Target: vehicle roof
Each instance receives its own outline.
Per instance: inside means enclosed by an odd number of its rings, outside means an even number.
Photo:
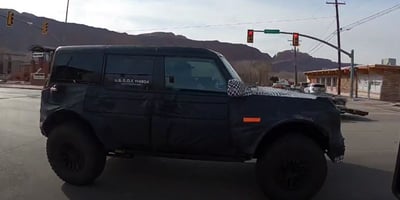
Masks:
[[[80,52],[97,52],[110,53],[133,54],[158,55],[173,55],[192,56],[190,55],[197,56],[217,56],[220,54],[212,50],[207,49],[203,48],[183,47],[168,47],[144,46],[122,45],[82,45],[78,46],[62,46],[57,48],[57,52],[67,52],[71,51]]]

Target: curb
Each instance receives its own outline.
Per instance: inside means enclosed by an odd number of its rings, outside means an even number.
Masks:
[[[0,84],[0,88],[4,88],[17,89],[21,89],[36,90],[42,90],[42,87],[31,87],[27,86],[29,87],[17,86],[4,85]]]

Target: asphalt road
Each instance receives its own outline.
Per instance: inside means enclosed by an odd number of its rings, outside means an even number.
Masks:
[[[40,91],[30,90],[0,88],[0,199],[39,199],[43,200],[58,199],[136,199],[140,200],[169,199],[173,200],[180,199],[202,199],[258,200],[265,199],[255,183],[254,163],[226,163],[139,157],[132,159],[120,159],[110,158],[103,173],[93,186],[77,187],[66,184],[59,180],[49,167],[45,153],[45,138],[41,136],[39,129],[39,117]],[[321,191],[314,199],[321,200],[351,200],[358,199],[369,200],[394,199],[390,189],[400,133],[400,110],[384,104],[365,101],[349,102],[350,106],[371,112],[369,116],[363,117],[343,116],[342,130],[346,139],[347,148],[345,162],[341,164],[329,164],[328,176],[326,182]]]

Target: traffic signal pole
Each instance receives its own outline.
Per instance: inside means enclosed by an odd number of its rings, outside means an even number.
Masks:
[[[297,46],[294,46],[294,60],[295,58],[294,62],[295,76],[295,86],[299,85],[298,84],[298,77],[297,62]]]
[[[355,74],[354,67],[354,50],[351,51],[351,53],[348,52],[328,42],[318,38],[308,35],[299,33],[291,32],[287,32],[281,31],[278,29],[266,29],[264,30],[252,30],[255,32],[261,32],[267,34],[285,34],[289,35],[298,34],[299,36],[307,38],[318,41],[331,47],[348,56],[351,60],[350,83],[351,81],[350,92],[350,97],[353,98],[354,96],[353,88],[354,80],[354,72]],[[338,95],[340,95],[340,90],[338,87]],[[341,73],[341,68],[340,71],[337,73]]]
[[[298,33],[299,35],[300,36],[314,40],[318,41],[327,45],[337,50],[341,50],[339,51],[345,54],[351,58],[351,53],[348,52],[328,42],[323,40],[309,35]],[[292,32],[279,32],[282,34],[287,34],[291,35],[294,33]],[[256,32],[255,30],[254,32]]]

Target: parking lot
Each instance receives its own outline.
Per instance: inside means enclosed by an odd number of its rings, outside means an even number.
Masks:
[[[109,158],[104,172],[94,185],[83,187],[77,187],[66,184],[57,178],[48,164],[45,152],[45,138],[40,135],[39,126],[40,90],[35,90],[0,88],[0,199],[143,199],[244,199],[248,200],[265,199],[255,183],[254,162],[244,163],[211,162],[139,157],[132,159],[121,159]],[[344,164],[329,164],[328,177],[322,191],[314,198],[319,200],[348,199],[395,199],[391,193],[391,183],[400,134],[400,108],[388,103],[363,99],[356,101],[349,101],[349,107],[361,109],[370,112],[369,116],[363,117],[343,115],[342,131],[346,140],[346,154]]]

